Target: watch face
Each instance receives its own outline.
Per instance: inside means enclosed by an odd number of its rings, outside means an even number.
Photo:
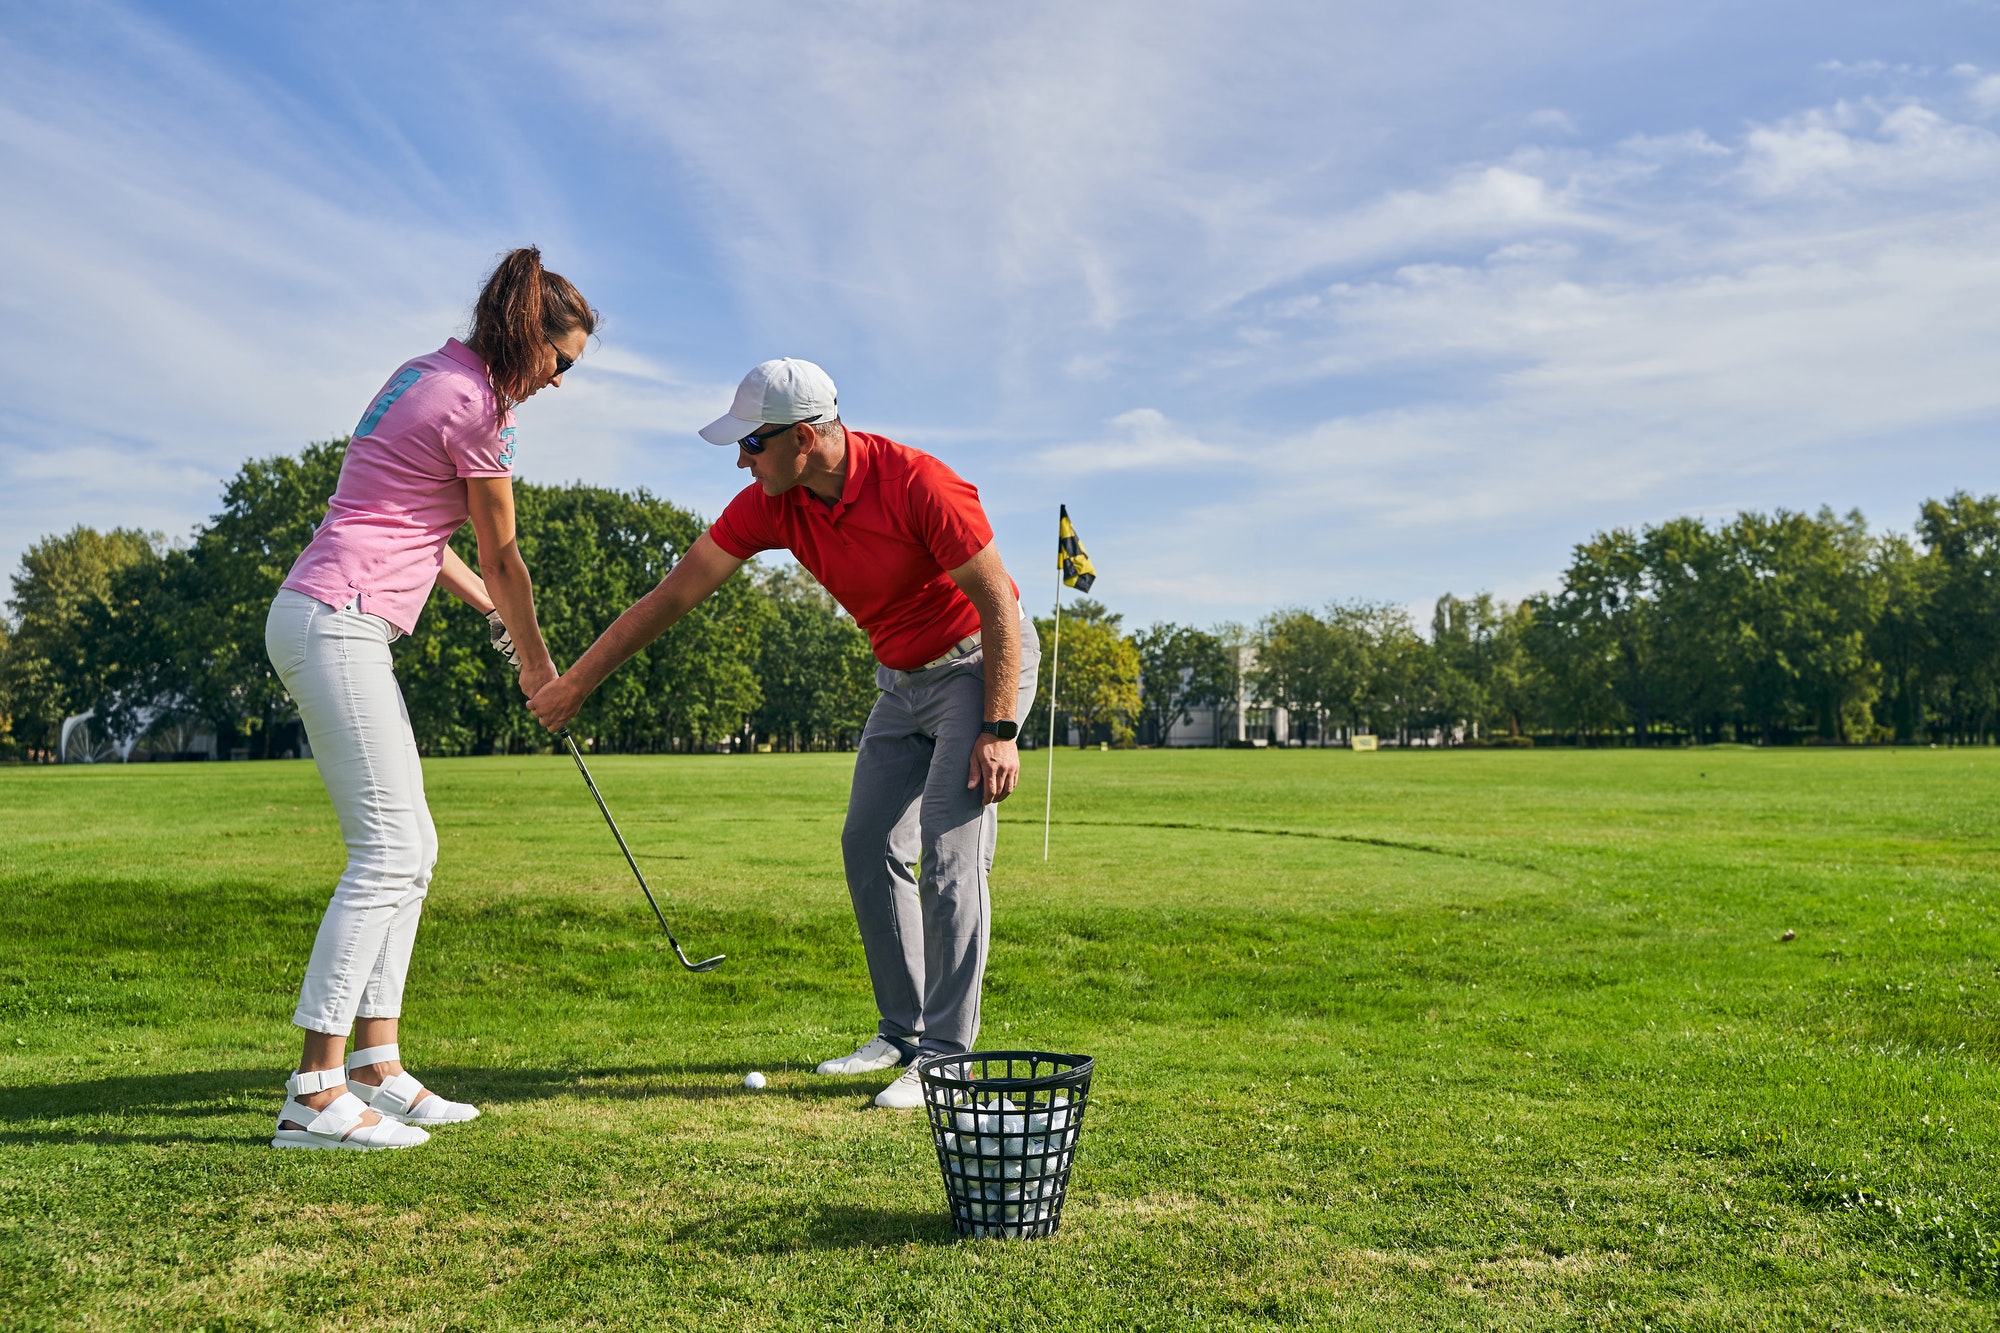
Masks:
[[[995,733],[1000,740],[1014,740],[1018,733],[1018,725],[1012,721],[1000,721],[995,724]]]

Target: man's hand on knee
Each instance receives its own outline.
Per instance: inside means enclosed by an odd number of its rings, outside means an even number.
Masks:
[[[1016,787],[1019,777],[1019,758],[1016,744],[1010,740],[1002,740],[988,733],[981,733],[975,740],[971,755],[968,789],[980,789],[982,805],[991,805],[1006,799]]]

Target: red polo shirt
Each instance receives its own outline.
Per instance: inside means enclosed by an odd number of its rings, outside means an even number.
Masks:
[[[974,488],[941,461],[889,439],[847,430],[847,473],[840,501],[830,506],[802,485],[774,498],[753,483],[732,500],[708,532],[720,548],[743,560],[765,550],[788,549],[868,634],[876,659],[894,670],[913,670],[931,661],[980,628],[979,611],[944,571],[960,566],[992,541],[992,531]]]

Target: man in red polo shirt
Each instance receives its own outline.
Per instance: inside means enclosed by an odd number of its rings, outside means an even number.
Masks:
[[[756,482],[741,492],[658,586],[625,612],[562,677],[536,693],[529,706],[551,731],[566,724],[597,685],[763,550],[788,549],[870,636],[881,692],[863,731],[842,842],[846,875],[878,1006],[878,1034],[856,1051],[818,1066],[822,1074],[851,1074],[911,1065],[875,1099],[881,1107],[909,1108],[922,1103],[913,1063],[919,1055],[965,1053],[977,1036],[989,927],[988,878],[998,829],[995,807],[1018,783],[1017,722],[1027,716],[1035,688],[1040,647],[993,541],[976,489],[935,458],[885,438],[847,429],[839,419],[835,386],[813,363],[783,358],[759,365],[741,382],[730,413],[699,432],[713,444],[733,446]]]

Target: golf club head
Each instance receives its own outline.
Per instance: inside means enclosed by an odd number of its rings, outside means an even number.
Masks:
[[[680,947],[677,942],[673,942],[674,951],[684,967],[691,971],[698,972],[707,972],[719,966],[725,959],[727,955],[717,955],[696,963],[690,961]]]

